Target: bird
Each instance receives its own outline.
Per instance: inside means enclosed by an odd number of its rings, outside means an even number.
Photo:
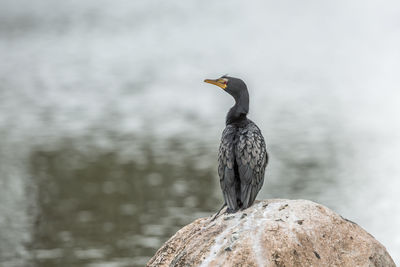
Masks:
[[[226,116],[226,126],[222,134],[218,155],[218,173],[220,180],[220,185],[224,199],[224,204],[214,217],[213,221],[226,205],[227,207],[226,213],[233,213],[250,207],[254,202],[258,193],[263,185],[265,170],[268,163],[268,155],[265,141],[260,129],[254,122],[247,118],[249,110],[249,95],[247,87],[243,80],[225,75],[224,75],[217,79],[205,79],[204,82],[218,86],[234,98],[235,104],[230,109]]]

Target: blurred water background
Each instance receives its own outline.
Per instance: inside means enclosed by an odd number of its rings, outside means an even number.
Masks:
[[[265,184],[258,198],[295,198],[309,199],[324,204],[359,224],[385,245],[396,262],[400,265],[400,163],[398,154],[400,150],[400,4],[396,1],[220,1],[128,1],[86,0],[54,1],[0,0],[0,266],[143,266],[161,245],[182,226],[199,217],[213,214],[222,204],[216,169],[217,150],[226,112],[233,103],[232,99],[219,88],[202,83],[203,78],[215,78],[226,73],[243,78],[247,82],[251,96],[250,117],[258,124],[266,137],[270,158]]]

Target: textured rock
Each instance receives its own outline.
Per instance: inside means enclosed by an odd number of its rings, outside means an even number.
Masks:
[[[276,199],[257,202],[251,207],[238,213],[220,215],[215,221],[211,221],[211,217],[198,219],[181,229],[163,245],[149,262],[147,266],[280,266],[382,266],[389,267],[395,265],[385,248],[372,236],[356,224],[343,218],[324,206],[305,200],[284,200]]]

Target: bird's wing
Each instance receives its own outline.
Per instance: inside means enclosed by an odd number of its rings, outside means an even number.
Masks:
[[[218,168],[218,172],[220,179],[220,184],[223,194],[225,202],[230,210],[237,210],[238,206],[237,201],[236,187],[237,187],[239,181],[235,181],[234,164],[235,160],[234,155],[234,138],[236,130],[234,126],[228,125],[223,132],[219,149],[219,153],[218,160],[219,164]]]
[[[247,126],[239,130],[239,139],[235,151],[241,186],[240,184],[241,190],[240,198],[244,208],[251,206],[263,184],[265,169],[268,162],[268,156],[264,139],[258,127],[251,121]]]

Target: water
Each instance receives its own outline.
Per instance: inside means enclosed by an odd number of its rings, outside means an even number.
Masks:
[[[0,11],[0,169],[0,264],[6,266],[142,266],[173,233],[196,218],[213,214],[222,203],[216,170],[217,149],[225,115],[233,101],[221,90],[201,82],[225,73],[244,78],[251,91],[250,117],[259,125],[266,138],[270,156],[265,185],[258,198],[304,198],[322,203],[361,225],[383,243],[399,265],[400,261],[400,213],[398,189],[400,169],[397,153],[400,147],[398,71],[400,63],[399,4],[393,1],[384,6],[370,1],[324,3],[315,1],[297,2],[254,1],[250,4],[238,1],[167,2],[93,1],[3,1]]]

